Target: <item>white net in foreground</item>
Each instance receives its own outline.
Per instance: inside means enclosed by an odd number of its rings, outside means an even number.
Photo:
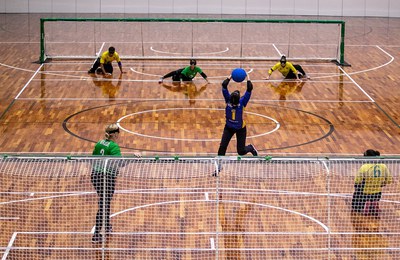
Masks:
[[[398,175],[400,159],[306,158],[275,158],[268,160],[261,158],[127,158],[123,159],[78,157],[66,158],[4,157],[0,162],[0,247],[5,259],[254,259],[400,259],[400,221],[397,215],[400,200]],[[373,166],[384,163],[393,180],[382,188],[382,197],[379,202],[379,213],[352,210],[352,198],[354,191],[354,180],[362,165],[369,164]]]

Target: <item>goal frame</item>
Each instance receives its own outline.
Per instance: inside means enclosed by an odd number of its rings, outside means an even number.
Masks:
[[[142,23],[153,22],[157,22],[164,23],[168,22],[185,23],[276,23],[283,24],[281,23],[294,24],[336,24],[340,26],[340,34],[337,51],[337,59],[329,60],[340,65],[348,65],[345,61],[345,21],[341,20],[318,20],[296,19],[221,19],[199,18],[40,18],[40,55],[39,62],[44,63],[47,59],[56,58],[61,58],[66,59],[69,57],[61,56],[51,56],[46,53],[46,40],[45,23],[54,22],[114,22],[138,22]],[[228,58],[226,57],[196,57],[192,55],[191,57],[185,56],[174,57],[166,56],[156,56],[152,57],[142,56],[122,56],[123,58],[128,59],[185,59],[189,58],[204,59],[241,60],[269,60],[276,59],[276,57],[241,57]],[[94,56],[82,57],[79,58],[88,58],[92,59],[97,57],[99,55],[92,55]],[[288,57],[295,61],[296,57]]]

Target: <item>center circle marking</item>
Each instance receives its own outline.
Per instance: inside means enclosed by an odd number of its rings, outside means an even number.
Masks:
[[[147,110],[134,113],[126,115],[117,120],[117,124],[121,130],[138,136],[150,138],[166,140],[189,141],[199,141],[197,142],[206,141],[220,141],[220,139],[201,139],[185,138],[181,138],[163,137],[143,134],[129,130],[125,128],[121,125],[123,120],[130,117],[141,114],[149,113],[153,113],[157,111],[163,111],[186,110],[205,110],[209,111],[210,110],[225,111],[225,109],[207,108],[164,108],[166,109]],[[247,114],[262,117],[273,121],[276,125],[274,129],[270,131],[256,135],[249,136],[246,138],[255,138],[266,135],[270,134],[276,131],[280,128],[280,123],[273,118],[260,114],[252,112],[244,112]]]

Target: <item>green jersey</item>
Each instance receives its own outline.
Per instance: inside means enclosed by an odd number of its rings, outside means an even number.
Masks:
[[[202,70],[198,67],[196,65],[192,71],[190,66],[187,67],[185,67],[181,73],[182,74],[191,79],[193,79],[196,75],[197,73],[201,74],[202,72]]]
[[[120,148],[117,143],[114,142],[109,140],[102,140],[98,142],[97,142],[93,151],[92,155],[101,156],[121,156]],[[114,174],[112,175],[117,175],[118,173],[118,167],[115,166],[116,162],[112,161],[110,161],[108,166],[107,167],[107,173]],[[96,161],[93,166],[93,170],[99,172],[103,172],[105,167],[104,162],[103,160],[99,161],[96,160]]]
[[[119,146],[115,142],[108,140],[102,140],[98,142],[97,142],[93,151],[92,155],[109,156],[121,156],[121,154]]]

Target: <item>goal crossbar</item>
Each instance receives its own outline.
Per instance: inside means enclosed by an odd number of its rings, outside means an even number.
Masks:
[[[184,59],[188,58],[207,59],[244,60],[273,60],[279,58],[283,54],[293,60],[323,60],[334,61],[340,64],[345,64],[344,54],[345,46],[345,22],[340,20],[272,19],[230,19],[196,18],[40,18],[40,62],[55,58],[68,59],[93,59],[106,50],[106,46],[115,46],[122,58],[129,59]]]

